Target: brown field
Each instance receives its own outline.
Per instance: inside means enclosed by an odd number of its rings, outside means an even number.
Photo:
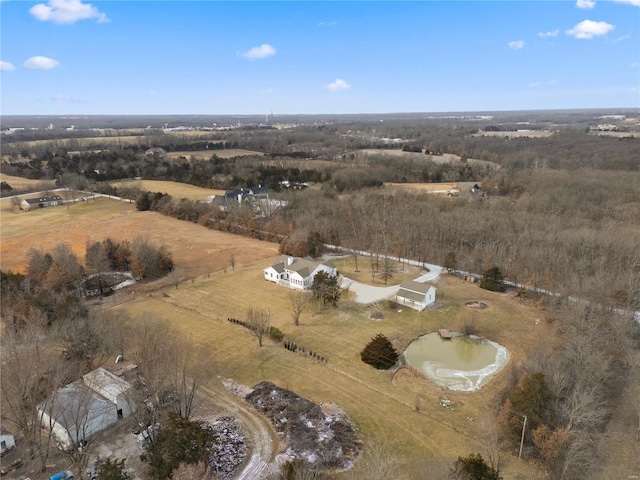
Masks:
[[[54,181],[48,180],[37,180],[29,179],[21,177],[13,176],[0,173],[0,182],[6,182],[12,187],[17,190],[24,190],[43,187],[52,188],[54,185]]]
[[[543,138],[552,136],[556,132],[552,131],[545,131],[523,130],[518,131],[490,131],[486,132],[482,131],[472,135],[472,136],[477,137],[487,136],[488,137],[499,137],[506,138],[504,137],[515,138],[527,137],[532,138]]]
[[[385,183],[384,185],[385,189],[389,189],[392,191],[405,191],[415,193],[445,193],[451,190],[459,189],[459,182],[444,182],[442,183]]]
[[[117,188],[126,187],[138,187],[143,190],[147,191],[156,192],[167,193],[175,198],[187,198],[193,200],[202,200],[211,195],[224,195],[225,191],[219,190],[202,188],[187,184],[178,182],[153,180],[124,180],[110,183]]]
[[[273,166],[281,168],[297,168],[301,170],[317,170],[341,168],[355,166],[354,164],[348,163],[347,164],[339,163],[327,160],[308,160],[286,159],[275,159],[271,160],[265,160],[261,162],[265,166]]]
[[[277,258],[277,245],[206,229],[198,225],[162,216],[155,212],[137,212],[131,204],[101,198],[93,202],[14,213],[9,209],[3,210],[0,268],[24,271],[28,249],[34,246],[48,251],[58,242],[67,242],[82,259],[87,238],[100,240],[108,236],[118,240],[131,239],[140,234],[149,236],[169,248],[185,280],[177,289],[163,281],[138,285],[117,293],[104,302],[106,308],[126,311],[134,324],[145,319],[165,329],[185,334],[212,354],[206,387],[219,389],[221,379],[230,378],[248,385],[267,379],[317,402],[333,402],[343,408],[355,425],[362,439],[372,438],[386,443],[405,458],[432,458],[454,460],[459,455],[486,451],[495,419],[496,399],[511,380],[511,366],[520,364],[541,344],[551,345],[556,339],[553,327],[544,320],[544,312],[520,303],[512,295],[489,292],[445,275],[435,282],[440,299],[437,306],[420,313],[408,309],[398,312],[384,302],[374,307],[357,306],[346,297],[338,309],[328,308],[316,315],[309,309],[302,314],[300,326],[294,326],[288,307],[289,290],[263,280],[262,270]],[[481,334],[506,346],[512,355],[508,366],[481,390],[474,393],[448,391],[401,371],[397,373],[375,370],[360,361],[359,352],[376,333],[386,334],[400,352],[418,335],[441,328],[459,329],[467,321],[474,321]],[[249,307],[270,308],[272,325],[281,329],[288,339],[327,358],[328,364],[318,363],[305,356],[289,352],[267,339],[264,348],[258,348],[257,341],[246,329],[225,321],[229,317],[243,319]],[[543,478],[542,473],[507,452],[504,479]],[[471,310],[463,305],[469,301],[483,301],[489,306],[484,310]],[[439,401],[446,396],[456,409],[442,409]],[[373,309],[384,313],[384,320],[369,319]],[[232,253],[237,261],[235,271],[228,265]],[[348,272],[352,267],[345,263],[343,271]]]
[[[209,160],[214,155],[220,158],[225,159],[246,156],[263,156],[264,152],[253,151],[242,149],[222,149],[220,150],[187,151],[176,151],[167,153],[168,157],[173,159],[183,157],[190,159],[193,157],[198,160]]]
[[[416,160],[430,160],[436,163],[451,163],[460,162],[461,158],[460,156],[453,154],[445,153],[441,155],[427,155],[423,153],[411,152],[406,152],[399,149],[391,149],[387,150],[375,149],[365,149],[355,151],[356,159],[371,156],[392,156]],[[495,163],[483,160],[469,158],[466,162],[470,164],[485,165],[492,166],[496,168],[499,166]]]
[[[553,339],[552,327],[543,321],[536,325],[534,320],[544,314],[521,304],[509,295],[492,293],[450,277],[443,277],[436,284],[446,297],[438,307],[421,313],[406,309],[399,313],[383,304],[376,307],[362,307],[347,300],[337,309],[328,308],[316,316],[309,310],[303,313],[300,326],[294,326],[288,309],[288,290],[263,280],[261,270],[274,260],[269,258],[245,264],[233,271],[221,272],[183,284],[177,289],[170,286],[113,308],[126,311],[132,319],[145,318],[163,328],[174,329],[189,336],[193,342],[210,350],[212,359],[209,387],[219,388],[220,378],[232,378],[241,383],[251,385],[267,379],[317,402],[333,402],[343,408],[355,424],[361,437],[383,441],[407,458],[451,458],[471,452],[484,452],[490,435],[497,396],[510,380],[511,365],[520,364],[538,345],[541,337]],[[482,334],[508,347],[511,354],[510,364],[479,392],[469,393],[448,391],[401,371],[397,373],[378,371],[360,362],[359,352],[376,333],[387,334],[400,352],[417,336],[443,327],[455,329],[470,318],[474,321]],[[229,317],[244,319],[248,307],[270,308],[273,326],[280,328],[288,339],[327,358],[328,364],[320,364],[300,354],[294,354],[268,340],[262,349],[246,329],[225,321]],[[509,462],[503,478],[516,478],[514,474],[524,474],[528,478],[542,478],[534,468],[507,455]],[[486,302],[490,306],[482,311],[471,311],[463,305],[472,299]],[[445,395],[454,404],[455,410],[441,408],[439,402]],[[374,309],[382,311],[385,320],[372,320],[368,317]]]
[[[166,217],[154,212],[138,212],[133,204],[102,198],[93,201],[66,206],[44,208],[29,212],[13,211],[8,199],[1,201],[2,213],[0,252],[0,269],[24,272],[28,259],[28,250],[32,247],[50,251],[56,243],[68,243],[83,263],[87,238],[97,241],[110,237],[117,240],[132,240],[139,234],[155,240],[158,244],[165,245],[172,251],[175,264],[187,276],[201,276],[228,266],[231,253],[235,256],[238,265],[277,254],[277,245],[207,229],[195,224]]]

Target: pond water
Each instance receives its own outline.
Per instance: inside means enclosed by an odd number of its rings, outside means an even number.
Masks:
[[[419,371],[437,384],[452,390],[467,391],[475,391],[484,385],[507,363],[509,356],[508,349],[494,342],[471,335],[465,335],[455,332],[451,332],[452,336],[450,340],[442,339],[437,331],[422,336],[412,342],[403,353],[407,364]]]

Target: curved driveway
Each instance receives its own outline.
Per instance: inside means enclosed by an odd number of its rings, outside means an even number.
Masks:
[[[341,286],[355,293],[355,303],[368,305],[382,301],[391,297],[397,293],[400,285],[395,285],[384,287],[376,287],[357,282],[341,275]],[[414,261],[406,260],[407,263],[417,266],[423,266],[430,271],[413,280],[422,283],[432,281],[438,278],[443,269],[439,266],[428,264],[424,264]]]

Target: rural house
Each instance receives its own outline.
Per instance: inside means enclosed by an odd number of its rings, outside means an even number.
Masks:
[[[63,448],[69,449],[74,447],[94,434],[103,430],[115,423],[121,418],[129,416],[133,409],[128,400],[133,387],[126,381],[102,368],[98,368],[76,381],[61,388],[48,399],[36,407],[43,426],[50,429]]]
[[[264,276],[265,280],[271,281],[279,285],[301,290],[305,290],[310,288],[313,282],[314,277],[319,271],[323,271],[332,276],[337,276],[337,268],[315,261],[310,257],[301,258],[286,256],[281,256],[276,263],[264,269]]]
[[[422,311],[428,306],[434,303],[436,298],[436,288],[431,285],[425,283],[421,283],[411,280],[403,282],[400,286],[399,289],[395,296],[395,301],[399,304],[404,305],[417,310]]]
[[[23,199],[20,204],[20,209],[25,211],[29,211],[36,208],[40,208],[52,206],[62,205],[63,201],[62,197],[58,195],[49,195],[45,196],[33,198]]]

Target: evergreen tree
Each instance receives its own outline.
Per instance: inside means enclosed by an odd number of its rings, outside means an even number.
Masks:
[[[507,289],[504,283],[504,277],[502,273],[498,267],[494,267],[490,269],[485,271],[480,282],[480,288],[486,289],[492,291],[503,292]]]
[[[104,460],[101,460],[97,466],[97,480],[128,480],[131,478],[125,469],[125,460],[112,460],[108,458]]]
[[[377,369],[384,370],[391,368],[396,362],[398,358],[398,355],[393,346],[386,336],[378,333],[367,345],[361,353],[361,360]]]
[[[480,454],[472,454],[467,457],[459,457],[454,466],[452,477],[461,480],[502,480],[502,478],[499,474],[499,468],[488,465]]]

